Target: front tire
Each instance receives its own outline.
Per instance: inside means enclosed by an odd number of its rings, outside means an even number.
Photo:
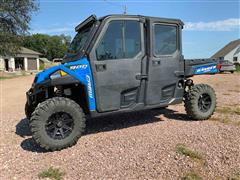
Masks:
[[[205,120],[210,118],[214,112],[216,107],[216,97],[215,92],[213,88],[206,84],[197,84],[190,88],[186,95],[184,99],[185,107],[185,109],[188,115],[195,120]]]
[[[39,104],[33,113],[30,122],[30,127],[33,134],[34,140],[43,148],[47,150],[60,150],[74,145],[81,136],[85,129],[85,117],[83,112],[79,105],[71,99],[60,97],[54,97],[43,102]]]

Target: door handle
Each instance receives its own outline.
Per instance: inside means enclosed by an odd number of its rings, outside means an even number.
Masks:
[[[147,79],[149,77],[145,74],[136,74],[135,78],[138,80]]]
[[[155,66],[161,65],[161,60],[152,60],[152,65]]]
[[[101,72],[106,70],[106,64],[97,64],[95,65],[96,69],[97,72]]]

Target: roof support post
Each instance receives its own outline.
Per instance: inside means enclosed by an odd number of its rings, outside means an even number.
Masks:
[[[24,57],[24,70],[27,71],[28,69],[28,61],[27,57]]]
[[[40,68],[40,62],[39,58],[36,58],[37,64],[37,70],[41,69]]]
[[[13,71],[15,71],[15,59],[12,57],[11,57],[8,63],[9,63],[9,68]]]

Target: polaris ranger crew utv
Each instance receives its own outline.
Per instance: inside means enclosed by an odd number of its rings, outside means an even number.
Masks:
[[[71,44],[62,64],[45,70],[37,74],[31,88],[27,93],[27,101],[25,109],[26,115],[30,120],[30,127],[36,142],[42,147],[48,150],[59,150],[71,146],[77,142],[85,128],[85,117],[96,117],[114,113],[134,111],[164,107],[184,101],[187,114],[193,119],[198,120],[204,120],[209,118],[213,114],[216,104],[216,97],[213,89],[208,85],[204,84],[194,85],[190,78],[194,75],[210,73],[217,73],[219,70],[218,63],[211,59],[201,59],[185,60],[182,54],[182,35],[183,22],[176,19],[171,19],[133,15],[110,15],[97,19],[95,15],[92,15],[74,29],[77,33]]]

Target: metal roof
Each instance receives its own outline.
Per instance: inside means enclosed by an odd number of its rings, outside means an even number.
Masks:
[[[128,17],[126,18],[130,17],[129,18],[133,17],[134,19],[134,17],[137,18],[143,18],[156,20],[163,21],[168,22],[166,21],[177,23],[183,25],[185,24],[179,19],[171,18],[156,17],[148,16],[140,15],[136,15],[120,14],[109,14],[111,15],[107,15],[99,18],[99,20],[102,20],[109,17]]]

